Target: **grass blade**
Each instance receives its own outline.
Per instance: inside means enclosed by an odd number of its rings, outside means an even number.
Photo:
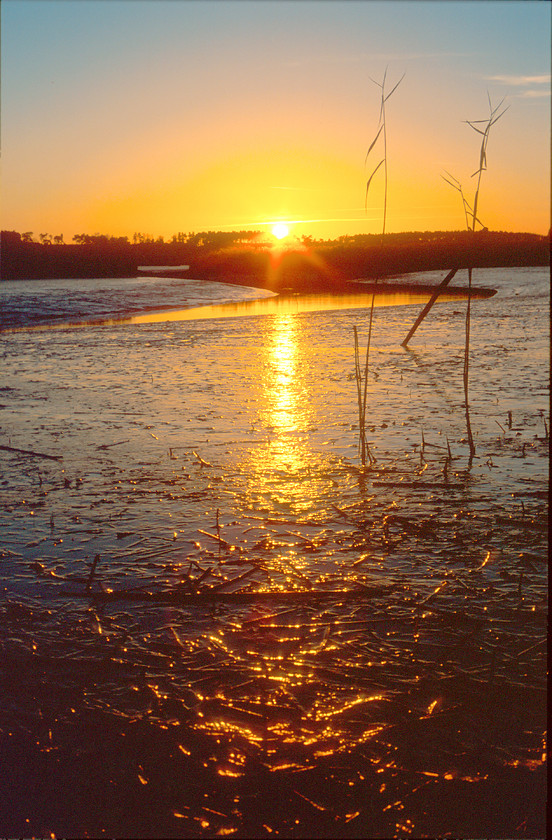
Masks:
[[[378,139],[383,129],[383,124],[378,131],[367,152],[365,159],[365,165],[367,160],[370,153],[377,142]]]
[[[379,164],[375,168],[367,182],[366,188],[365,205],[366,207],[367,203],[368,192],[370,185],[370,184],[373,178],[380,167],[384,162],[385,159],[382,159]]]
[[[467,121],[463,121],[468,124],[474,130],[478,133],[484,136],[486,132],[476,127],[472,121]],[[479,122],[487,122],[485,121],[476,121]]]
[[[445,182],[455,189],[459,191],[461,191],[461,187],[453,182],[443,175],[441,173],[441,176]]]
[[[405,73],[403,73],[403,75],[393,88],[390,93],[386,95],[384,101],[387,101],[391,96],[400,84],[404,78],[405,77]]]

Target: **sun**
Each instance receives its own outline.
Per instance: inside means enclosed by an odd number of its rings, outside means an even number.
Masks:
[[[287,225],[283,223],[276,223],[272,228],[272,233],[274,237],[280,240],[288,236],[289,234],[289,229]]]

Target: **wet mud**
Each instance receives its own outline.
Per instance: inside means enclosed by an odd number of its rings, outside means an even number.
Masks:
[[[13,836],[270,837],[544,836],[546,792],[546,663],[549,403],[547,271],[531,269],[477,271],[477,283],[498,289],[496,297],[472,302],[470,408],[477,455],[468,458],[462,384],[465,301],[437,303],[407,350],[400,346],[421,305],[381,306],[374,314],[368,383],[367,436],[375,461],[363,469],[359,460],[353,325],[366,342],[369,311],[363,308],[289,312],[233,317],[28,329],[54,322],[15,291],[20,330],[1,334],[0,623],[0,828]],[[119,313],[143,312],[146,290],[121,293]],[[78,313],[88,319],[109,302],[94,288]],[[150,285],[147,308],[156,309]]]

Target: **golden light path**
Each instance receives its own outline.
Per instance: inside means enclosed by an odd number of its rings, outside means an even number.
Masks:
[[[267,435],[266,443],[251,451],[251,493],[264,495],[269,506],[282,512],[308,508],[312,500],[308,495],[316,490],[316,483],[305,480],[311,462],[311,452],[308,442],[308,429],[313,417],[304,383],[304,370],[300,356],[299,322],[293,313],[282,313],[266,322],[265,347],[266,351],[259,376],[260,399],[259,422]]]
[[[177,310],[168,310],[143,314],[121,319],[114,319],[113,323],[123,322],[135,324],[244,316],[271,315],[283,316],[301,312],[322,311],[362,308],[370,308],[373,294],[365,293],[343,295],[321,294],[284,296],[276,295],[268,298],[203,306]],[[429,293],[388,292],[376,294],[374,303],[376,307],[401,305],[424,304],[429,300]],[[458,295],[448,295],[444,293],[439,298],[440,302],[459,300]]]
[[[309,771],[318,761],[352,749],[346,714],[354,708],[364,709],[387,699],[385,692],[360,690],[314,690],[311,708],[301,726],[292,718],[281,718],[279,708],[289,703],[294,691],[315,680],[315,667],[319,652],[329,653],[333,644],[315,623],[305,630],[300,621],[287,627],[271,626],[272,640],[269,645],[242,625],[232,624],[208,638],[220,651],[265,682],[263,690],[249,689],[247,700],[235,699],[221,687],[217,694],[218,705],[211,714],[197,721],[193,728],[212,739],[213,751],[211,758],[219,776],[232,778],[244,775],[247,749],[260,756],[270,773]],[[297,312],[283,310],[263,322],[262,352],[256,373],[258,409],[255,423],[265,438],[248,452],[245,470],[249,478],[244,500],[246,508],[262,509],[279,518],[285,535],[287,522],[307,513],[324,491],[325,480],[313,452],[309,437],[316,413],[309,398],[309,357]],[[278,551],[263,554],[263,565],[288,580],[285,589],[292,589],[301,576],[307,581],[311,559],[293,543],[278,542]],[[373,721],[369,712],[367,722],[355,736],[355,747],[375,739],[385,726]],[[326,805],[307,799],[314,808],[326,811]]]

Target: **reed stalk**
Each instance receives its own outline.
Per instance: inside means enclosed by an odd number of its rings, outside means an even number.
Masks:
[[[357,387],[357,394],[359,425],[359,453],[363,467],[366,466],[367,457],[371,464],[375,460],[370,451],[366,438],[366,395],[367,387],[365,378],[364,392],[362,388],[362,372],[360,362],[359,344],[357,327],[353,326],[354,336],[355,364],[355,376]],[[368,358],[367,354],[365,370],[367,373]]]
[[[479,152],[479,167],[471,176],[477,178],[472,207],[464,196],[461,184],[455,178],[452,182],[445,178],[444,180],[459,191],[463,204],[467,227],[471,232],[475,232],[477,223],[486,230],[478,215],[479,200],[482,176],[483,172],[487,169],[487,148],[491,127],[506,113],[507,107],[501,110],[504,99],[494,108],[489,95],[489,115],[486,120],[464,121],[482,137]],[[465,323],[465,343],[463,376],[466,422],[467,434],[471,459],[475,454],[475,446],[471,426],[469,408],[469,364],[471,313],[472,279],[473,267],[468,267],[468,296]]]
[[[375,463],[376,459],[370,451],[366,438],[366,416],[368,389],[368,380],[369,360],[375,297],[375,291],[372,295],[370,311],[369,329],[364,366],[364,385],[362,389],[362,372],[360,366],[360,362],[357,327],[354,327],[355,347],[355,366],[359,419],[359,448],[362,465],[366,466],[367,456],[370,464]],[[401,83],[405,73],[399,80],[388,94],[385,88],[387,73],[387,67],[381,82],[373,81],[381,90],[380,109],[377,132],[368,149],[365,159],[366,164],[381,135],[383,146],[383,157],[372,171],[366,183],[365,202],[365,210],[367,210],[368,192],[373,179],[382,165],[384,166],[384,193],[381,244],[383,246],[386,229],[388,194],[388,173],[386,103]]]
[[[388,199],[388,167],[387,142],[386,102],[391,97],[402,81],[405,74],[402,76],[389,93],[386,93],[385,86],[388,68],[386,68],[382,82],[371,79],[381,90],[380,112],[377,132],[366,154],[365,163],[366,163],[371,152],[376,145],[380,135],[382,135],[383,147],[383,157],[374,169],[369,177],[366,185],[365,202],[365,209],[367,209],[368,192],[372,181],[376,173],[383,164],[384,168],[384,194],[382,228],[382,237],[381,241],[383,245],[386,228],[387,207]]]
[[[463,374],[464,396],[466,424],[467,434],[470,451],[470,459],[474,456],[476,451],[472,433],[469,408],[469,363],[470,341],[471,307],[472,269],[468,268],[468,296],[465,323],[465,345]]]
[[[461,183],[447,171],[442,177],[448,185],[459,192],[462,202],[467,231],[475,232],[477,224],[486,230],[478,215],[482,175],[487,167],[487,147],[491,128],[503,115],[508,108],[501,109],[504,99],[497,106],[493,106],[489,95],[489,115],[486,120],[464,121],[482,137],[479,152],[479,167],[471,176],[477,178],[474,195],[473,204],[468,201],[464,193]],[[469,407],[469,373],[472,283],[473,265],[468,270],[468,296],[465,320],[465,338],[463,376],[464,399],[468,445],[470,449],[470,462],[475,454],[475,447],[471,425]],[[454,268],[447,275],[435,291],[410,330],[401,345],[406,347],[409,341],[421,322],[429,312],[437,298],[455,275],[458,269]]]
[[[369,324],[369,328],[365,359],[364,378],[363,407],[363,419],[365,420],[367,397],[368,371],[372,328],[375,297],[375,291],[372,295]]]
[[[364,375],[362,372],[360,362],[359,344],[357,327],[353,326],[355,349],[355,375],[357,386],[357,393],[359,424],[359,452],[363,467],[366,466],[366,459],[371,464],[375,463],[376,459],[371,452],[366,437],[366,423],[367,391],[369,360],[375,294],[373,292],[370,313],[369,330],[364,367]],[[362,384],[364,379],[364,388]]]
[[[480,224],[481,228],[486,229],[478,217],[479,198],[482,174],[486,170],[487,156],[487,150],[490,128],[505,112],[507,108],[500,111],[503,100],[497,106],[493,107],[489,97],[490,114],[488,120],[472,121],[466,121],[474,130],[482,136],[480,151],[480,166],[472,176],[477,176],[477,180],[473,205],[470,204],[465,195],[461,184],[451,173],[445,170],[446,175],[441,176],[446,183],[459,192],[462,202],[467,230],[475,231],[476,224]],[[418,317],[405,339],[401,344],[406,347],[421,322],[427,315],[438,297],[459,269],[455,268],[450,272],[436,289],[431,298]],[[471,295],[471,277],[469,293]],[[484,128],[477,127],[484,124]]]
[[[353,326],[354,340],[355,374],[355,379],[357,387],[357,397],[359,424],[359,453],[361,457],[362,466],[365,466],[365,428],[362,421],[363,412],[362,399],[361,376],[359,352],[359,344],[357,327]]]

